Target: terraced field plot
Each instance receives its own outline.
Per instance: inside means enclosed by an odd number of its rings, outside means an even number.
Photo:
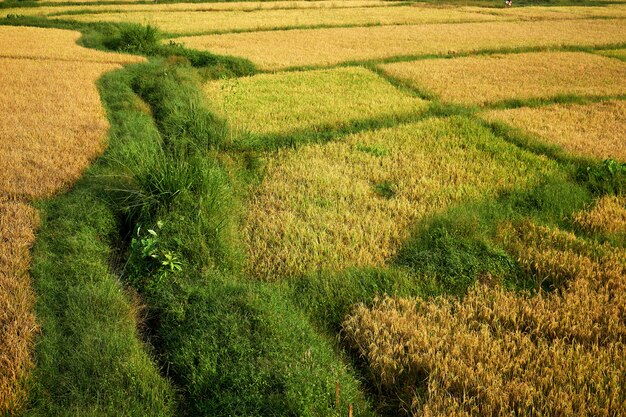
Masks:
[[[498,16],[513,18],[532,20],[561,19],[572,19],[588,17],[589,18],[621,18],[626,17],[626,5],[620,4],[609,4],[611,5],[593,7],[575,6],[563,6],[557,7],[543,6],[539,6],[504,8],[478,8],[468,7],[467,10],[474,10],[478,12],[489,13]]]
[[[589,46],[621,43],[626,42],[626,20],[577,20],[572,21],[518,22],[500,22],[369,27],[365,28],[342,28],[280,31],[187,37],[174,39],[190,48],[249,58],[263,69],[278,69],[292,67],[317,65],[321,66],[332,65],[345,61],[382,59],[396,56],[437,54],[441,55],[472,52],[490,49],[557,46],[562,45],[584,45]]]
[[[0,53],[0,58],[24,58],[38,60],[71,61],[77,61],[89,63],[121,64],[144,61],[143,59],[129,55],[114,53],[107,53],[78,46],[76,43],[81,36],[80,32],[55,29],[44,29],[33,27],[26,27],[0,26],[0,41],[4,45]],[[42,41],[42,37],[45,33],[45,42]]]
[[[352,0],[330,1],[326,0],[314,1],[295,1],[230,2],[208,3],[176,3],[154,4],[107,4],[56,6],[43,6],[32,8],[9,8],[0,10],[0,16],[11,14],[50,16],[68,15],[67,19],[71,18],[70,14],[83,14],[108,12],[112,13],[165,12],[185,12],[246,11],[324,8],[344,8],[388,6],[390,2],[383,0]]]
[[[282,10],[236,11],[210,12],[150,12],[128,13],[106,13],[78,15],[57,16],[62,19],[67,18],[85,22],[103,21],[118,22],[132,22],[153,25],[168,33],[183,34],[224,32],[238,30],[255,30],[290,27],[313,26],[371,25],[407,24],[449,22],[485,21],[500,19],[494,15],[459,11],[452,9],[443,9],[407,6],[403,7],[328,8],[318,8]]]
[[[626,162],[626,101],[609,101],[585,105],[557,105],[535,108],[521,108],[491,111],[485,114],[487,119],[501,121],[533,134],[543,139],[549,143],[559,145],[569,152],[579,155],[590,156],[601,159],[612,158]]]
[[[339,270],[352,266],[383,266],[394,254],[408,236],[410,226],[419,219],[460,202],[495,195],[500,191],[531,186],[541,176],[555,169],[550,162],[522,151],[496,138],[487,130],[466,119],[435,119],[399,127],[351,135],[340,141],[323,145],[313,145],[294,150],[282,150],[267,158],[266,177],[250,203],[244,233],[249,252],[249,272],[254,276],[266,279],[295,276],[320,269]]]
[[[591,54],[572,52],[546,52],[544,53],[531,53],[466,57],[444,60],[424,60],[389,64],[380,66],[385,72],[418,88],[435,94],[444,101],[466,104],[484,104],[513,99],[521,100],[535,98],[548,98],[560,95],[617,95],[626,93],[626,63]]]
[[[365,121],[372,119],[394,119],[422,112],[426,106],[425,101],[402,92],[398,90],[386,81],[368,70],[360,68],[343,68],[337,69],[272,75],[266,74],[236,80],[214,81],[205,85],[205,91],[210,100],[215,111],[228,120],[238,137],[296,134],[303,131],[336,130],[356,120]]]

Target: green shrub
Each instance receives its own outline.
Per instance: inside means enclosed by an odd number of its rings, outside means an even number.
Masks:
[[[626,193],[626,163],[621,162],[611,159],[607,159],[601,163],[589,165],[579,170],[579,179],[586,183],[592,192],[599,195],[607,194],[618,195],[622,195]]]
[[[137,24],[126,24],[120,27],[119,33],[109,39],[105,44],[108,48],[119,51],[140,54],[151,54],[158,49],[159,45],[160,35],[157,28],[149,25],[145,26]]]

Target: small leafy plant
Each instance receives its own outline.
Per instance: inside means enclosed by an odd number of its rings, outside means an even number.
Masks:
[[[600,164],[588,166],[579,174],[588,185],[593,193],[600,194],[605,194],[622,195],[626,193],[626,164],[612,159],[607,159]]]
[[[131,240],[130,247],[130,254],[127,266],[128,275],[131,282],[140,288],[158,285],[166,278],[172,274],[182,271],[182,263],[179,257],[173,251],[163,248],[157,232],[153,229],[148,229],[144,232],[140,225],[138,226],[135,235]],[[161,229],[164,223],[157,221],[157,229]]]

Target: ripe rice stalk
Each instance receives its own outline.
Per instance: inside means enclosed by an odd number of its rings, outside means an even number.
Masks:
[[[576,104],[562,105],[556,105],[534,108],[521,108],[490,111],[483,114],[487,120],[504,122],[515,127],[531,133],[552,144],[559,145],[570,153],[604,159],[610,158],[626,162],[626,101],[605,101],[596,103],[583,105]],[[619,90],[620,79],[613,79],[615,89]],[[596,72],[594,79],[598,80],[603,78]]]
[[[555,415],[616,416],[626,413],[626,367],[625,354],[626,328],[623,316],[626,306],[626,260],[623,250],[582,240],[570,233],[524,223],[516,226],[508,225],[502,230],[508,245],[533,274],[540,280],[563,274],[567,277],[554,291],[533,296],[527,293],[518,294],[484,284],[477,284],[463,299],[442,297],[430,301],[386,297],[376,300],[371,308],[358,304],[342,324],[347,342],[366,362],[374,385],[393,402],[395,396],[409,415],[474,416],[491,415],[550,416]]]
[[[626,20],[587,20],[542,21],[532,22],[494,22],[343,28],[279,31],[186,37],[173,39],[191,48],[205,50],[220,54],[233,55],[248,58],[264,69],[278,69],[311,65],[326,66],[354,60],[374,60],[400,56],[441,55],[507,48],[552,47],[567,45],[594,46],[621,43],[626,40]]]
[[[578,52],[538,52],[528,53],[464,57],[445,60],[425,60],[388,64],[380,66],[387,74],[407,82],[421,89],[434,93],[443,101],[467,104],[484,104],[513,99],[547,98],[560,95],[617,95],[626,93],[626,64],[597,55]]]
[[[581,211],[574,215],[574,222],[583,229],[593,232],[598,232],[612,234],[617,234],[626,236],[626,197],[610,196],[604,196],[599,199],[591,210]]]
[[[204,89],[214,111],[227,120],[237,135],[252,134],[256,135],[285,134],[328,126],[338,128],[354,119],[365,120],[422,112],[426,106],[425,101],[402,92],[377,75],[363,68],[340,68],[338,69],[276,74],[263,74],[235,80],[220,80],[206,83]]]
[[[319,270],[337,271],[349,267],[383,266],[395,253],[408,236],[411,224],[456,203],[493,196],[505,190],[520,189],[534,186],[542,175],[556,175],[554,165],[545,158],[526,153],[496,137],[488,130],[467,119],[455,117],[443,119],[432,119],[402,126],[350,135],[337,142],[280,150],[266,158],[265,179],[252,194],[242,232],[248,249],[247,271],[257,278],[271,280],[293,277]]]
[[[26,204],[18,203],[0,203],[0,415],[15,412],[22,408],[26,399],[25,379],[33,364],[31,352],[38,327],[33,313],[34,299],[28,276],[29,256],[29,249],[34,240],[34,232],[37,227],[38,219],[36,210]]]
[[[0,195],[9,199],[28,200],[50,196],[76,181],[90,162],[104,150],[108,124],[99,97],[95,82],[104,72],[116,69],[118,65],[61,61],[0,58],[0,77],[3,85],[0,91],[0,136],[4,139],[0,144],[0,165],[6,168],[0,174]]]
[[[172,11],[168,12],[156,11],[106,13],[58,16],[63,19],[71,19],[83,22],[129,22],[153,25],[166,32],[177,34],[216,33],[243,30],[247,31],[305,26],[380,25],[455,22],[488,21],[502,19],[493,15],[462,11],[450,8],[435,8],[404,6],[389,7],[329,8],[305,8],[276,10],[238,11],[206,12],[184,11]]]

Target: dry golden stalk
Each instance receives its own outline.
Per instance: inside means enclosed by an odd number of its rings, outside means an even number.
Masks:
[[[34,232],[39,221],[36,210],[22,203],[0,203],[0,414],[19,409],[26,398],[24,379],[33,365],[31,355],[31,351],[37,326],[33,312],[34,296],[31,289],[28,275],[29,259],[29,250],[34,240]]]
[[[626,235],[626,197],[608,196],[604,196],[599,199],[591,210],[578,212],[574,216],[575,223],[585,229],[594,232],[600,232],[612,234],[621,234]]]
[[[469,11],[473,11],[492,14],[498,16],[510,18],[533,20],[560,19],[592,18],[599,17],[607,18],[612,17],[617,18],[622,17],[626,17],[626,5],[622,4],[611,4],[604,6],[537,6],[525,7],[503,8],[493,8],[465,7]]]
[[[88,63],[88,62],[114,64],[124,64],[143,61],[145,59],[136,56],[98,51],[82,47],[76,44],[81,35],[81,32],[56,29],[49,29],[29,27],[0,26],[0,42],[3,46],[0,52],[0,58],[27,58],[33,60],[44,60],[49,59]]]
[[[533,296],[526,293],[517,294],[482,284],[472,288],[463,299],[442,297],[433,300],[384,298],[376,300],[371,308],[358,304],[344,322],[343,327],[349,345],[360,353],[369,366],[372,379],[382,393],[398,397],[410,414],[433,416],[504,416],[513,414],[521,416],[616,416],[626,414],[626,321],[626,256],[623,250],[584,241],[569,233],[525,223],[516,227],[508,226],[502,231],[504,241],[520,258],[521,263],[540,280],[564,276],[568,277],[554,291]]]

